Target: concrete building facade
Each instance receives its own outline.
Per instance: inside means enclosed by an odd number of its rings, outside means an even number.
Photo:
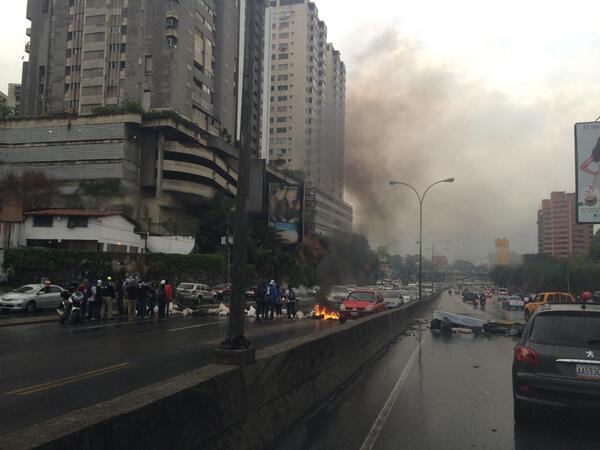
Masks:
[[[537,216],[538,236],[538,252],[543,254],[566,257],[578,253],[588,254],[593,236],[593,224],[576,224],[576,198],[574,193],[552,192],[549,199],[543,199]]]
[[[16,115],[19,115],[21,110],[21,84],[9,83],[8,87],[7,102],[8,106],[14,109]]]
[[[263,157],[279,167],[304,173],[306,182],[339,199],[343,199],[343,172],[345,93],[345,68],[339,54],[327,40],[327,26],[319,18],[316,4],[307,0],[272,0],[265,11],[265,47],[263,93],[264,104],[263,117],[263,140],[262,151]]]
[[[89,114],[99,107],[123,105],[127,100],[137,103],[145,109],[173,109],[212,134],[235,138],[237,111],[237,74],[239,1],[224,2],[211,0],[41,0],[28,0],[27,16],[32,25],[28,32],[31,39],[27,46],[29,61],[23,66],[23,81],[22,114],[27,116],[46,115],[61,113]]]

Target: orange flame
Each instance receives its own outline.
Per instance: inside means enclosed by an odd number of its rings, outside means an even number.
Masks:
[[[316,304],[313,309],[313,317],[317,317],[323,320],[339,320],[339,316],[336,312],[328,311],[326,307],[321,307],[320,305]]]

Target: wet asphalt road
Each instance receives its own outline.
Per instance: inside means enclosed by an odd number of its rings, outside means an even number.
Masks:
[[[281,450],[332,449],[409,449],[413,450],[448,449],[545,449],[600,449],[600,427],[597,418],[587,423],[566,423],[560,417],[551,422],[541,418],[542,423],[536,428],[515,427],[513,420],[511,369],[515,338],[505,336],[451,335],[433,335],[425,324],[415,329],[415,336],[402,336],[379,358],[363,371],[351,385],[298,427],[276,447]],[[485,311],[474,309],[471,304],[464,304],[459,296],[445,293],[438,302],[437,309],[489,319],[517,320],[522,318],[522,311],[506,312],[495,302],[489,302]]]
[[[56,322],[0,328],[0,440],[2,435],[68,412],[97,403],[202,366],[210,362],[211,352],[226,335],[227,319],[218,317],[173,316],[166,322],[149,321],[127,322],[110,321],[62,325]],[[285,320],[263,323],[246,320],[246,334],[258,349],[339,324],[306,319],[293,322]]]

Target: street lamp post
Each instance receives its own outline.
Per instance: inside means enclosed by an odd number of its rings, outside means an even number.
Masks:
[[[390,186],[399,185],[403,185],[408,187],[413,190],[417,197],[419,202],[419,300],[422,300],[422,241],[423,219],[423,203],[428,192],[432,187],[438,184],[443,183],[450,183],[454,182],[454,178],[453,177],[437,181],[429,185],[424,191],[422,195],[418,192],[416,188],[409,184],[401,181],[389,181]]]

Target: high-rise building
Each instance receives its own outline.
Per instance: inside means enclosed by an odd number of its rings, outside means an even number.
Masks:
[[[342,199],[343,194],[344,115],[345,101],[345,68],[339,54],[327,40],[327,26],[319,18],[316,4],[307,0],[272,0],[266,9],[265,18],[265,48],[263,88],[263,132],[262,155],[273,164],[294,171],[302,171],[308,184],[313,185],[335,198]]]
[[[244,142],[245,146],[249,149],[252,157],[260,158],[262,107],[262,71],[264,48],[265,5],[267,0],[245,0],[240,3],[240,27],[244,32],[240,32],[239,59],[243,69],[239,71],[238,84],[242,93],[238,99],[238,129],[236,135],[241,137],[242,111],[242,103],[246,102],[244,107],[249,108],[247,130],[249,134],[246,138],[249,142]]]
[[[4,93],[1,90],[0,93],[0,105],[3,105],[8,106],[8,96]]]
[[[237,65],[239,38],[239,1],[187,0],[146,1],[142,0],[28,0],[27,17],[31,22],[28,62],[24,64],[22,114],[30,116],[61,113],[89,114],[101,107],[123,105],[126,100],[138,103],[145,109],[173,109],[210,133],[233,139],[237,125]]]
[[[593,236],[593,224],[576,224],[576,198],[574,193],[552,192],[549,199],[543,199],[537,216],[538,236],[538,253],[565,257],[577,253],[588,254]]]
[[[495,250],[494,261],[495,265],[509,265],[511,257],[510,253],[509,240],[504,238],[499,238],[495,240]]]
[[[9,83],[8,88],[8,100],[7,105],[14,109],[16,115],[20,115],[21,93],[21,84]]]

